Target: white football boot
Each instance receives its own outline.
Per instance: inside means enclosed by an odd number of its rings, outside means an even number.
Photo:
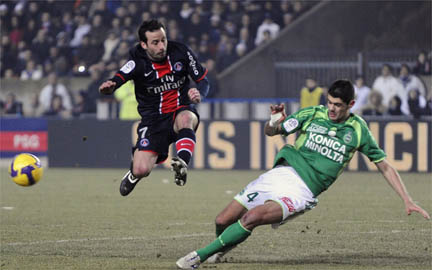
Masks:
[[[194,251],[181,258],[176,262],[177,267],[180,269],[187,269],[191,270],[196,269],[198,268],[201,262],[200,263],[200,258],[196,251]]]

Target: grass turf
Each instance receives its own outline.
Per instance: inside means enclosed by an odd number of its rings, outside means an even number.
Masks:
[[[20,187],[10,180],[5,169],[0,170],[0,230],[1,234],[0,269],[176,269],[175,261],[189,252],[204,246],[215,238],[213,221],[217,213],[249,182],[259,175],[260,171],[190,171],[187,186],[179,187],[173,183],[173,173],[167,170],[155,170],[150,177],[141,181],[129,196],[121,198],[118,189],[124,171],[111,169],[60,169],[48,168],[41,182],[31,187]],[[270,269],[432,269],[432,233],[431,222],[425,220],[418,214],[406,216],[402,202],[386,183],[381,175],[373,173],[345,173],[331,188],[319,197],[320,202],[315,209],[274,230],[267,226],[257,228],[249,239],[227,255],[226,263],[215,265],[203,264],[201,269],[243,269],[247,270]],[[430,174],[401,174],[411,195],[428,211],[432,212],[432,180]]]

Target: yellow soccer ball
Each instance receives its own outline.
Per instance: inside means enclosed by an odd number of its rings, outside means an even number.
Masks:
[[[9,174],[14,182],[19,185],[24,186],[30,186],[35,184],[41,180],[43,173],[43,169],[40,159],[34,155],[27,153],[23,153],[14,157],[14,158],[9,168]]]

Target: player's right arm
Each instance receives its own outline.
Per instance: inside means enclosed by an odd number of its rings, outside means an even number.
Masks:
[[[270,105],[271,114],[270,119],[270,120],[266,122],[265,126],[264,131],[267,136],[273,136],[279,134],[283,134],[283,131],[280,124],[284,121],[286,117],[285,108],[284,104],[279,104],[281,105]]]
[[[116,82],[109,80],[108,80],[104,82],[99,86],[99,91],[101,94],[108,95],[113,93],[115,89],[116,85]]]

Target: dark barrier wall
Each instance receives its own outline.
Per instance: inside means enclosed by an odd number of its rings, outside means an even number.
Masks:
[[[49,163],[51,167],[95,167],[128,168],[131,154],[131,147],[137,123],[121,121],[76,120],[78,121],[48,121],[49,145],[48,149]],[[263,134],[264,121],[202,121],[197,134],[197,142],[191,166],[196,169],[255,169],[262,170],[271,168],[275,154],[286,142],[293,143],[295,139],[294,134],[286,138],[280,136],[268,137]],[[370,130],[382,148],[387,152],[389,161],[401,172],[431,172],[431,148],[430,135],[432,131],[431,121],[369,121]],[[351,162],[348,169],[352,171],[372,171],[376,170],[375,166],[367,161],[363,155],[356,155]],[[168,161],[163,166],[168,166]]]
[[[117,168],[128,167],[130,162],[131,151],[130,147],[131,143],[131,129],[132,123],[118,120],[103,121],[93,120],[48,120],[48,155],[50,167],[98,167]]]

